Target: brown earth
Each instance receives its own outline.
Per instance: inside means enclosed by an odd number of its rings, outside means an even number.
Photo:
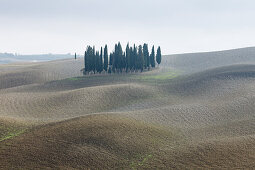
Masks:
[[[144,73],[87,76],[79,78],[82,61],[63,60],[43,63],[7,65],[0,66],[0,169],[7,169],[158,169],[249,169],[255,168],[255,65],[238,65],[216,68],[190,75],[180,75],[174,79],[167,75],[170,68],[163,68]]]

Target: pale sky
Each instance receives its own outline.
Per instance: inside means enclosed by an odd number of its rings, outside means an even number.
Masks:
[[[229,49],[242,47],[255,46],[255,0],[0,0],[0,52],[9,52],[23,54],[64,53],[76,53],[83,54],[87,45],[94,45],[98,48],[108,43],[111,49],[115,43],[119,41],[125,46],[127,42],[139,44],[145,43],[159,45],[161,46],[163,54],[168,54]]]

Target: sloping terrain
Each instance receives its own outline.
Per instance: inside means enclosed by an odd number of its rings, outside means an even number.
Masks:
[[[46,126],[40,127],[14,139],[3,143],[0,154],[1,162],[1,168],[5,169],[11,166],[15,169],[17,168],[24,167],[31,169],[40,168],[49,168],[72,169],[70,168],[101,169],[130,168],[137,168],[140,166],[146,167],[149,161],[156,159],[157,149],[161,147],[162,145],[170,143],[178,138],[177,134],[169,129],[165,129],[145,124],[141,122],[114,115],[98,115],[94,116],[81,117],[58,123],[50,124]]]
[[[74,58],[74,56],[70,54],[50,54],[32,55],[21,55],[9,53],[0,53],[0,64],[5,64],[21,62],[23,63],[26,62],[39,62],[48,61],[72,58]]]
[[[254,64],[255,62],[255,47],[251,47],[247,48],[243,48],[230,50],[223,51],[209,52],[198,53],[182,54],[163,56],[163,65],[177,69],[187,73],[193,72],[197,72],[209,69],[210,68],[222,67],[223,66],[238,64]]]
[[[82,61],[63,60],[44,63],[1,66],[0,81],[0,169],[132,169],[252,169],[255,165],[255,64],[237,64],[249,61],[245,59],[233,65],[227,62],[222,67],[218,67],[212,62],[210,69],[205,70],[192,74],[187,75],[167,67],[153,70],[149,72],[128,74],[102,75],[79,77]]]
[[[0,68],[0,89],[10,88],[13,87],[31,84],[38,83],[43,83],[48,81],[64,79],[65,78],[74,77],[82,75],[81,71],[80,71],[83,66],[83,64],[82,59],[74,60],[62,60],[40,63],[16,64],[11,64],[1,65]]]
[[[62,120],[79,116],[95,113],[103,112],[116,107],[131,103],[147,98],[152,97],[154,93],[152,88],[141,85],[137,85],[133,84],[131,85],[121,84],[119,85],[113,85],[93,87],[83,88],[72,90],[53,92],[7,92],[3,93],[0,97],[1,104],[2,104],[0,113],[2,116],[6,116],[15,118],[46,122],[51,121]]]

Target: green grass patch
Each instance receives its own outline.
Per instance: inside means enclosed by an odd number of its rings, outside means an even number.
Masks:
[[[144,167],[145,169],[144,165],[145,167],[145,164],[151,160],[153,156],[151,154],[147,154],[143,156],[138,155],[137,157],[137,161],[132,161],[130,164],[130,168],[134,170]]]
[[[7,140],[20,135],[24,133],[25,132],[24,128],[23,130],[18,130],[8,129],[8,132],[5,134],[1,136],[0,137],[0,142]]]
[[[71,77],[73,78],[69,78],[66,80],[71,81],[77,81],[81,79],[80,77]]]
[[[140,75],[137,76],[136,79],[147,81],[158,81],[156,80],[162,81],[172,79],[178,76],[178,73],[177,72],[169,71],[170,72],[165,72],[156,74]]]

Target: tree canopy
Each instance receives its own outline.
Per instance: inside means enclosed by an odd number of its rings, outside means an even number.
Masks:
[[[156,60],[159,66],[160,63],[161,65],[161,48],[159,46],[157,50]]]
[[[101,47],[100,51],[96,51],[94,46],[87,46],[84,56],[84,74],[93,73],[95,74],[104,72],[107,73],[137,72],[139,69],[142,73],[145,69],[155,68],[155,51],[153,46],[150,55],[149,50],[148,44],[145,44],[137,46],[136,45],[130,46],[128,42],[124,51],[120,42],[115,45],[114,50],[108,55],[108,47],[106,44],[103,50],[103,47]],[[161,62],[161,49],[162,48],[158,47],[156,56],[156,60],[159,65]]]

